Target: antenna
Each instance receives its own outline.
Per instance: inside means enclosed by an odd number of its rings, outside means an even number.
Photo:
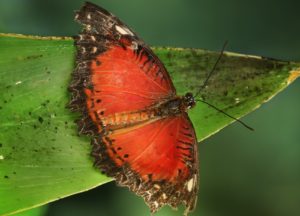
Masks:
[[[254,131],[254,129],[246,124],[240,120],[232,116],[225,112],[213,105],[205,101],[198,99],[195,100],[198,101],[199,101],[204,103],[208,105],[213,108],[222,113],[230,118],[234,119],[235,120],[241,124],[248,129],[252,131]]]
[[[194,97],[196,98],[207,84],[209,80],[216,68],[222,57],[224,53],[225,47],[227,46],[228,42],[229,41],[225,41],[221,50],[221,52],[211,71],[209,73],[204,82],[200,87],[197,93],[196,93]]]
[[[225,41],[225,43],[224,43],[219,56],[212,69],[209,73],[204,82],[200,87],[198,91],[195,95],[194,98],[196,98],[207,84],[209,80],[216,68],[222,57],[224,53],[225,47],[227,46],[228,42],[229,41]],[[206,104],[211,107],[218,111],[218,112],[222,113],[228,117],[232,119],[233,119],[241,124],[248,129],[252,131],[254,131],[254,129],[246,124],[240,120],[232,116],[225,112],[213,105],[205,101],[200,99],[196,99],[196,101],[199,101]]]

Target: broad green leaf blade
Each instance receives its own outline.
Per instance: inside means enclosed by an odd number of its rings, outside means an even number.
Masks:
[[[78,137],[76,126],[73,121],[80,116],[68,111],[65,107],[69,99],[69,94],[67,90],[74,64],[74,57],[75,49],[71,38],[47,38],[6,35],[0,35],[0,175],[0,215],[12,214],[32,207],[41,205],[69,195],[90,189],[111,180],[93,168],[93,160],[90,156],[89,137]],[[299,75],[300,64],[296,63],[274,61],[260,58],[226,53],[205,90],[201,92],[201,96],[207,101],[236,117],[242,116],[256,108],[284,88]],[[165,64],[170,73],[179,94],[183,94],[188,91],[197,92],[203,81],[213,66],[219,54],[214,52],[192,49],[155,48],[154,50]],[[199,141],[229,124],[233,120],[200,103],[190,113]]]
[[[220,109],[237,118],[243,116],[257,108],[263,103],[267,101],[286,87],[300,75],[300,63],[279,61],[257,56],[250,56],[226,52],[217,67],[209,81],[207,87],[202,90],[200,94],[201,98]],[[155,51],[164,63],[171,75],[179,95],[184,95],[187,91],[196,94],[212,69],[220,53],[197,49],[163,48],[156,48]],[[198,140],[200,141],[213,134],[234,121],[223,114],[203,103],[198,102],[197,106],[188,113],[191,118],[197,133]]]
[[[0,215],[21,211],[25,209],[44,204],[62,197],[83,191],[104,183],[110,180],[95,170],[93,166],[93,162],[89,155],[90,150],[89,139],[85,137],[79,137],[74,123],[75,115],[65,108],[68,102],[69,96],[67,88],[74,65],[74,49],[72,40],[53,39],[18,38],[1,36],[0,41],[0,131]]]

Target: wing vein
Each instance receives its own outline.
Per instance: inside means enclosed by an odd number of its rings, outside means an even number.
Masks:
[[[167,124],[161,124],[160,128],[159,126],[160,130],[156,130],[158,131],[152,135],[149,143],[147,147],[139,154],[139,157],[136,157],[135,160],[132,161],[133,164],[136,160],[137,160],[142,157],[142,156],[151,146],[151,145],[158,136],[163,130],[165,128],[170,124],[173,122],[171,121]]]
[[[157,82],[153,79],[152,79],[146,74],[144,70],[139,67],[139,65],[132,61],[128,61],[124,59],[120,59],[118,58],[118,61],[121,60],[125,62],[134,63],[137,67],[138,65],[139,71],[140,71],[144,72],[142,73],[147,79],[158,87],[162,90],[167,93],[169,92],[168,89],[167,89],[162,86]],[[111,62],[115,62],[115,61],[117,58],[113,57],[115,58],[102,57],[101,60],[104,59],[111,60]],[[157,67],[159,68],[162,66],[156,62]],[[166,77],[167,80],[170,80],[168,79],[170,78]],[[173,87],[171,88],[172,90],[173,92]],[[165,73],[162,74],[165,76]],[[170,85],[169,82],[168,85]],[[96,69],[95,71],[97,71]]]

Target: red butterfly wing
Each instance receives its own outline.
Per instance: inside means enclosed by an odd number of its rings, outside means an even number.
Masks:
[[[182,203],[186,205],[186,212],[193,210],[197,196],[198,186],[198,169],[197,142],[193,127],[187,115],[167,118],[158,120],[148,124],[145,124],[133,130],[125,130],[103,137],[98,137],[93,141],[99,146],[106,146],[103,148],[95,148],[93,154],[96,158],[97,164],[104,171],[109,174],[113,169],[113,174],[119,184],[129,186],[132,191],[144,197],[145,201],[149,206],[153,212],[163,205],[167,204],[175,207]],[[106,160],[113,160],[113,167],[107,167]]]
[[[176,92],[172,82],[164,66],[148,46],[117,18],[103,9],[87,2],[77,14],[75,19],[85,26],[82,34],[76,40],[77,50],[77,66],[73,75],[73,80],[70,86],[72,97],[70,108],[82,112],[84,116],[78,123],[81,134],[92,134],[93,155],[96,159],[96,164],[110,176],[114,177],[118,184],[127,186],[143,198],[154,212],[163,205],[168,204],[174,207],[183,202],[187,208],[187,212],[193,209],[197,195],[198,171],[196,139],[193,127],[185,112],[181,115],[161,119],[157,118],[149,121],[149,110],[157,105],[176,97]]]
[[[155,62],[147,62],[149,58],[147,52],[145,51],[138,56],[135,51],[129,48],[124,49],[124,48],[116,46],[110,48],[94,60],[91,64],[91,81],[94,89],[86,89],[87,99],[92,102],[88,105],[91,112],[100,110],[99,107],[104,111],[103,117],[114,113],[139,110],[158,102],[174,96],[175,93],[171,85],[170,79],[164,75],[165,71]],[[98,105],[97,100],[102,100]]]
[[[174,97],[176,95],[176,91],[170,78],[164,66],[161,62],[146,44],[140,39],[125,25],[117,18],[105,10],[97,6],[90,3],[86,3],[76,16],[76,20],[85,26],[83,33],[76,39],[77,51],[77,66],[74,72],[73,81],[70,87],[73,94],[70,107],[74,110],[79,110],[90,113],[88,117],[95,121],[100,118],[116,113],[143,109],[161,101]],[[91,133],[97,129],[87,119],[82,119],[79,123],[81,133]],[[86,111],[85,104],[87,100],[88,109]],[[99,123],[97,128],[101,127]]]

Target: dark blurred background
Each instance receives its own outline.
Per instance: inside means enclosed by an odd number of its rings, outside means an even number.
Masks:
[[[286,90],[256,111],[242,119],[256,129],[254,133],[236,124],[231,125],[217,134],[200,144],[201,182],[197,210],[191,215],[216,216],[251,216],[255,215],[268,216],[300,216],[300,79]],[[94,0],[94,2],[114,13],[135,30],[149,45],[202,48],[219,51],[225,40],[230,40],[227,50],[247,54],[261,55],[286,60],[300,61],[300,0],[294,0],[253,1],[233,0],[224,1],[220,0],[165,0],[161,1],[121,0]],[[79,0],[68,1],[56,0],[47,1],[35,0],[0,0],[0,32],[39,35],[70,36],[78,34],[79,26],[73,21],[74,10],[79,9],[83,1]],[[96,189],[60,200],[50,204],[46,216],[107,216],[128,215],[133,216],[150,215],[143,201],[126,189],[117,187],[112,182]],[[182,209],[178,212],[165,208],[156,215],[173,216],[182,214]]]

